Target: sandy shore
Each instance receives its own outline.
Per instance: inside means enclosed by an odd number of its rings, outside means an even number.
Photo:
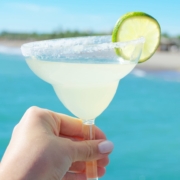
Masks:
[[[167,70],[180,71],[180,52],[156,52],[149,60],[143,63],[137,65],[136,68],[148,71],[165,70]]]
[[[139,64],[135,67],[138,69],[149,71],[153,71],[166,70],[180,71],[180,52],[156,52],[153,56],[153,57],[149,59],[149,60],[144,63]],[[28,42],[35,41],[33,40],[10,40],[12,41],[6,40],[1,40],[0,38],[0,45],[3,46],[13,47],[20,48],[21,45]]]
[[[33,41],[34,40],[4,40],[0,39],[0,44],[1,46],[14,47],[18,47],[16,48],[21,47],[22,44]]]

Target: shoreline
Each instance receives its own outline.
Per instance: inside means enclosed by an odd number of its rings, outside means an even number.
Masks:
[[[12,48],[19,48],[25,43],[31,42],[35,40],[4,40],[0,39],[0,46],[4,46]]]
[[[137,69],[138,69],[146,71],[176,71],[180,72],[180,52],[167,52],[157,51],[151,58],[144,63],[139,64],[134,68]],[[30,40],[4,40],[0,39],[0,47],[4,47],[8,49],[8,48],[11,49],[15,48],[20,50],[20,48],[22,44],[34,41],[36,41],[32,39]]]
[[[180,72],[180,53],[178,52],[156,52],[150,59],[143,63],[138,64],[136,67],[136,69],[144,70],[147,71],[175,71]]]

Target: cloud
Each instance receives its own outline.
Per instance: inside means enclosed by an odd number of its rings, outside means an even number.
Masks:
[[[7,18],[2,19],[1,24],[0,31],[4,30],[9,31],[27,31],[27,32],[31,31],[44,32],[72,30],[76,30],[99,31],[108,32],[110,31],[114,21],[111,15],[102,14],[98,11],[93,13],[89,10],[90,11],[77,11],[77,9],[73,7],[69,8],[68,6],[58,5],[53,5],[41,4],[37,2],[22,2],[22,3],[13,1],[15,2],[7,2],[3,3],[2,11],[0,11],[0,16]],[[13,20],[16,19],[16,21]]]
[[[18,9],[26,11],[35,12],[48,12],[46,13],[54,12],[58,10],[58,8],[53,6],[44,6],[36,4],[28,3],[19,3],[13,2],[11,3],[10,3],[5,4],[9,7]]]

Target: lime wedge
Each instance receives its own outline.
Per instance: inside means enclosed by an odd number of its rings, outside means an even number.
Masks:
[[[140,59],[138,63],[141,63],[147,60],[154,54],[158,47],[160,42],[161,32],[160,26],[156,19],[149,15],[143,12],[131,12],[126,14],[119,18],[113,30],[112,35],[112,41],[115,42],[134,40],[140,37],[144,37],[145,41]],[[123,57],[127,55],[122,53],[119,49],[116,49],[117,54]]]

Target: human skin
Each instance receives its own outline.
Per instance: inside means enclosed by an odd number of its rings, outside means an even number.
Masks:
[[[11,140],[2,159],[0,166],[0,179],[3,180],[75,180],[86,180],[85,169],[85,161],[97,160],[98,172],[99,178],[105,174],[105,167],[109,162],[108,156],[113,148],[113,144],[109,141],[107,141],[104,133],[99,128],[95,127],[96,140],[83,140],[83,125],[81,120],[47,110],[36,107],[30,107],[25,113],[21,120],[15,127],[13,131]]]

